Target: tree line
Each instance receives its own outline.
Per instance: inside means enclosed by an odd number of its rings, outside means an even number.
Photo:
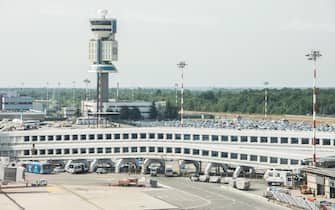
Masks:
[[[254,114],[260,114],[264,113],[264,89],[232,89],[217,88],[206,90],[194,90],[186,89],[184,92],[184,109],[194,111],[224,112]],[[273,89],[268,89],[268,114],[288,114],[307,115],[312,114],[312,89],[291,88]],[[176,99],[176,91],[173,89],[137,88],[135,89],[120,89],[119,94],[119,100],[142,100],[155,102],[156,101],[167,101],[167,109],[164,114],[164,118],[173,119],[177,117],[176,114],[180,108],[180,95],[178,91]],[[335,115],[335,88],[323,88],[317,90],[317,101],[318,113],[322,115]],[[49,97],[55,99],[61,106],[65,106],[71,104],[73,100],[73,90],[63,88],[58,90],[56,87],[56,90],[49,90],[52,94],[49,93]],[[29,95],[36,99],[45,99],[46,95],[46,90],[41,88],[27,88],[23,89],[17,89],[17,92],[22,95]],[[79,108],[80,101],[85,98],[85,89],[76,89],[75,102]],[[110,97],[115,99],[116,93],[116,89],[110,89]],[[95,91],[91,89],[91,99],[96,99]],[[157,114],[154,118],[163,118]],[[0,89],[3,93],[5,89]],[[134,112],[133,115],[138,114]]]

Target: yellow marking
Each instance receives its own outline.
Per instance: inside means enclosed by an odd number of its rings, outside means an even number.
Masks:
[[[54,192],[59,191],[59,188],[54,186],[50,187],[48,187],[46,188],[48,192]]]

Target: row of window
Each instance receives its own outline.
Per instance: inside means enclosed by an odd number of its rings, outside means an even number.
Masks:
[[[131,133],[133,134],[123,133],[124,134],[117,133],[113,134],[110,133],[106,134],[84,134],[76,135],[78,134],[70,135],[51,135],[43,136],[24,136],[24,142],[35,141],[45,141],[80,140],[109,140],[113,139],[117,140],[122,139],[122,140],[133,139],[155,139],[164,140],[162,139],[171,140],[181,140],[206,141],[219,142],[217,141],[226,142],[232,142],[241,143],[245,142],[254,143],[260,143],[283,144],[300,144],[304,145],[313,143],[309,138],[303,138],[299,139],[295,137],[287,138],[289,137],[270,137],[260,136],[262,137],[254,136],[230,136],[224,135],[220,136],[218,135],[182,134],[175,134],[167,133],[169,134],[157,133],[159,134],[151,133]],[[331,145],[331,139],[324,138],[326,139],[322,139],[322,145]],[[316,139],[316,144],[320,144],[320,139]],[[335,140],[333,140],[333,145],[335,145]]]
[[[53,155],[88,154],[108,154],[115,153],[113,154],[124,153],[161,153],[172,154],[170,153],[179,154],[192,155],[219,158],[235,160],[249,161],[266,163],[277,164],[284,164],[299,165],[299,160],[283,158],[263,156],[253,155],[241,153],[230,152],[224,152],[205,150],[185,148],[175,147],[154,147],[152,146],[146,147],[104,147],[93,148],[95,147],[87,148],[71,148],[59,149],[61,148],[53,149],[46,149],[24,150],[24,156],[35,155]]]

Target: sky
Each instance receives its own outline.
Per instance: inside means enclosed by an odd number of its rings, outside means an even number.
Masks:
[[[313,49],[320,50],[322,55],[318,62],[318,86],[323,87],[335,87],[335,0],[163,0],[46,0],[0,0],[0,87],[45,87],[47,82],[51,86],[72,87],[74,80],[76,87],[84,87],[83,80],[87,78],[92,81],[90,86],[95,87],[96,75],[89,72],[88,49],[88,41],[91,37],[88,18],[97,16],[97,9],[108,9],[110,17],[117,18],[118,22],[119,61],[115,63],[120,72],[110,75],[110,86],[115,87],[117,82],[123,87],[171,87],[180,82],[180,72],[176,64],[180,61],[186,61],[187,65],[184,74],[184,87],[262,87],[263,82],[268,81],[270,87],[311,87],[313,80],[312,63],[304,56]]]

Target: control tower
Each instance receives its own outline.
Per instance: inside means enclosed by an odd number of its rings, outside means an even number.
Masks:
[[[90,72],[94,72],[97,73],[97,108],[98,122],[101,115],[103,108],[103,103],[108,102],[109,78],[109,73],[115,73],[118,71],[112,62],[117,61],[118,57],[118,44],[115,39],[115,35],[117,30],[117,23],[116,19],[107,18],[108,10],[99,10],[100,17],[90,19],[90,26],[92,34],[93,35],[89,42],[89,50]]]

